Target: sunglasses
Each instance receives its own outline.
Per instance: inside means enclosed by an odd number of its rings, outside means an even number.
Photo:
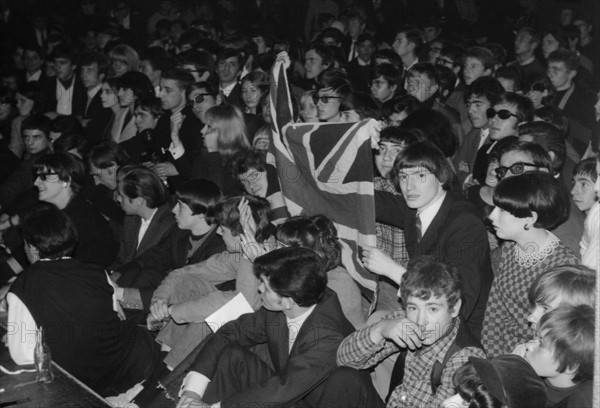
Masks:
[[[205,96],[215,96],[215,94],[209,93],[201,93],[199,94],[198,94],[189,101],[190,106],[191,105],[196,104],[200,104],[204,102],[205,100]]]
[[[317,94],[314,94],[312,97],[315,105],[318,104],[319,100],[323,101],[323,103],[327,104],[333,100],[338,99],[342,99],[342,97],[340,96],[335,96],[325,95],[321,96]]]
[[[499,180],[503,178],[509,170],[510,170],[513,175],[519,175],[525,172],[525,167],[527,166],[537,168],[541,168],[545,166],[543,166],[532,163],[522,162],[517,162],[512,165],[508,167],[501,166],[495,169],[496,175]]]
[[[54,172],[39,172],[35,175],[43,182],[44,182],[48,180],[49,176],[58,176],[58,173]]]
[[[488,108],[486,112],[487,119],[491,119],[497,116],[501,119],[503,120],[507,120],[508,119],[512,116],[518,118],[518,115],[514,114],[508,110],[504,109],[497,111],[492,108]]]

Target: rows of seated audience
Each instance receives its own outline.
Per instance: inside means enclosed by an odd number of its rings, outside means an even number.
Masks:
[[[508,39],[486,30],[482,10],[466,0],[456,10],[425,1],[417,11],[410,2],[315,0],[289,3],[306,14],[295,35],[285,35],[286,1],[196,1],[160,0],[146,18],[126,0],[106,6],[95,0],[81,0],[70,17],[38,12],[20,22],[17,3],[0,0],[0,49],[12,51],[0,58],[0,284],[9,322],[45,331],[55,361],[114,405],[130,403],[143,407],[309,406],[314,407],[592,407],[596,286],[600,263],[600,49],[585,11],[564,7],[554,30],[539,31],[532,17],[513,20]],[[309,123],[319,130],[369,120],[378,122],[372,153],[376,246],[363,245],[357,255],[378,286],[372,298],[343,261],[345,232],[334,217],[298,211],[285,200],[274,148],[283,119],[272,98],[282,86],[290,92],[294,123]],[[34,363],[35,336],[8,335],[6,343],[15,364]],[[214,331],[207,318],[241,296],[252,310]],[[281,65],[286,71],[285,81],[275,80],[272,70]]]

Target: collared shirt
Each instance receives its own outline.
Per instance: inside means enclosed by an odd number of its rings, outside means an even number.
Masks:
[[[431,203],[424,209],[419,211],[419,215],[421,222],[421,236],[424,236],[429,226],[441,207],[442,204],[446,195],[445,191],[437,200]]]
[[[237,82],[233,82],[233,83],[223,88],[224,87],[220,87],[220,91],[227,97],[228,97],[234,88],[237,84]]]
[[[87,113],[87,109],[88,109],[91,102],[96,95],[101,89],[101,84],[99,84],[93,88],[87,90],[87,97],[86,110],[85,110]]]
[[[141,218],[141,223],[140,228],[138,234],[137,248],[139,248],[140,243],[142,242],[143,238],[146,233],[149,226],[158,209],[159,208],[155,208],[153,211],[151,216],[146,220],[143,218]]]
[[[286,315],[286,320],[288,328],[288,335],[289,351],[291,352],[293,346],[297,336],[302,326],[307,319],[313,311],[316,306],[316,304],[309,308],[306,312],[301,315],[294,318],[288,318]]]
[[[61,81],[57,80],[56,91],[56,97],[57,101],[56,112],[61,115],[72,115],[72,104],[74,87],[75,77],[74,75],[67,90]]]
[[[26,82],[30,82],[39,81],[40,78],[42,73],[42,71],[41,69],[37,71],[34,74],[30,75],[27,72],[26,75]]]
[[[481,128],[480,134],[480,138],[478,148],[478,150],[484,145],[489,135],[490,131],[489,126],[488,128],[482,129]]]
[[[432,391],[431,372],[436,361],[443,363],[445,357],[456,337],[460,322],[457,318],[450,332],[431,345],[416,351],[407,351],[403,382],[394,389],[387,403],[387,407],[427,408],[440,406],[443,401],[455,393],[452,381],[452,377],[458,368],[465,364],[470,356],[485,358],[485,355],[481,349],[474,347],[467,347],[455,353],[447,362],[442,372],[441,383],[434,395]],[[337,352],[337,362],[339,366],[345,366],[357,369],[364,369],[374,366],[387,357],[401,350],[394,342],[384,340],[379,343],[374,343],[370,336],[371,325],[353,333],[342,342]],[[387,315],[383,319],[395,319],[403,317],[405,313],[400,310]]]

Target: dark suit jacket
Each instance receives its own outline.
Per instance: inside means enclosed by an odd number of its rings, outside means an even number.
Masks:
[[[202,123],[193,113],[189,107],[185,107],[182,112],[185,117],[179,131],[179,135],[186,152],[194,152],[198,150],[199,146],[202,146],[202,133],[201,135]],[[159,157],[163,157],[165,161],[175,162],[168,150],[171,143],[171,124],[170,120],[171,114],[167,113],[160,117],[155,128],[155,136],[153,144],[153,150]],[[168,177],[169,185],[174,188],[181,184],[182,180],[187,177],[182,174],[182,170],[178,169],[181,176]]]
[[[92,144],[96,144],[102,141],[103,134],[113,115],[113,111],[109,108],[105,108],[102,106],[101,97],[102,90],[100,90],[94,96],[84,112],[83,118],[90,120],[85,129],[86,140]],[[87,102],[87,92],[86,94],[86,104]]]
[[[313,401],[316,397],[313,392],[337,366],[336,361],[337,348],[343,339],[355,330],[343,313],[336,294],[328,288],[324,297],[303,324],[290,351],[288,341],[288,327],[284,313],[269,311],[263,308],[253,313],[243,315],[237,319],[224,325],[216,334],[209,338],[190,370],[198,372],[212,379],[219,359],[228,346],[249,347],[260,344],[266,344],[271,362],[276,374],[267,380],[253,386],[238,394],[226,397],[221,402],[222,408],[238,406],[238,404],[260,406],[289,406],[306,397],[311,406],[316,406]]]
[[[193,264],[206,260],[211,256],[226,249],[222,239],[216,232],[216,226],[208,234],[202,245],[188,258],[190,231],[177,228],[171,229],[170,234],[157,245],[148,250],[140,256],[116,270],[122,274],[116,282],[120,287],[139,288],[145,310],[149,307],[153,292],[158,286],[162,280],[171,270],[179,268],[187,264]]]
[[[238,82],[232,90],[229,95],[230,96],[224,96],[226,95],[222,94],[223,103],[226,104],[231,104],[243,109],[242,92],[242,88],[241,83]]]
[[[166,238],[172,229],[175,228],[175,221],[171,212],[172,206],[170,201],[157,209],[156,213],[152,219],[144,236],[138,247],[138,236],[141,225],[141,218],[137,216],[126,216],[124,220],[124,226],[120,241],[119,252],[116,260],[111,269],[117,268],[144,254],[148,250],[159,244],[162,240]]]
[[[480,215],[472,204],[462,200],[452,192],[447,192],[441,207],[424,234],[421,240],[417,242],[416,217],[416,210],[408,208],[402,196],[376,190],[376,217],[377,221],[396,226],[404,229],[407,250],[410,259],[423,255],[430,255],[456,266],[463,279],[463,304],[459,315],[476,339],[480,340],[483,320],[489,292],[493,278],[490,259],[490,253],[486,230]]]
[[[77,74],[75,74],[75,80],[73,85],[72,110],[71,114],[75,116],[83,116],[85,110],[87,99],[87,92]],[[57,108],[57,103],[56,90],[58,79],[54,78],[53,80],[47,82],[47,85],[45,91],[47,105],[45,110],[48,112],[56,112]]]
[[[63,210],[71,219],[77,231],[77,243],[72,257],[82,262],[98,264],[104,266],[108,266],[113,262],[118,250],[116,241],[114,239],[113,234],[108,223],[94,207],[80,195],[76,195]]]

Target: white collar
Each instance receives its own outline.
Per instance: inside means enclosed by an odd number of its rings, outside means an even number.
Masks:
[[[426,231],[436,215],[441,207],[447,193],[444,191],[442,195],[436,200],[428,205],[425,209],[419,210],[418,214],[421,221],[421,236],[424,236]]]
[[[99,84],[94,87],[88,90],[87,89],[88,100],[91,100],[97,93],[101,88],[101,84]]]

